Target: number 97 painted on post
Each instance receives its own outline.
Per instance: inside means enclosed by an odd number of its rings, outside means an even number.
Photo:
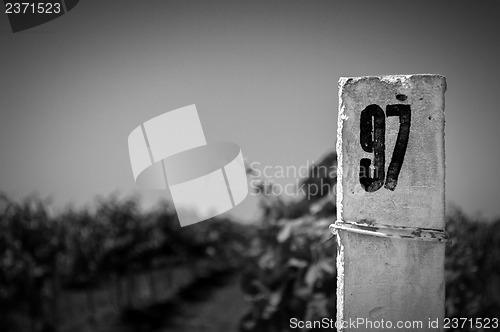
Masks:
[[[446,82],[443,76],[426,74],[351,78],[343,78],[340,82],[341,104],[339,110],[339,122],[337,142],[337,150],[339,161],[339,185],[337,197],[342,197],[342,202],[336,203],[342,210],[344,220],[371,220],[379,223],[392,224],[387,218],[387,210],[399,224],[439,229],[444,213],[444,92],[446,88]]]

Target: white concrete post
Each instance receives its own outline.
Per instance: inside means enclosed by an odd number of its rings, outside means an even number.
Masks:
[[[445,77],[437,75],[408,75],[375,77],[341,78],[339,82],[339,107],[337,149],[338,158],[337,221],[331,228],[336,233],[339,246],[337,262],[338,275],[337,286],[337,322],[344,322],[339,331],[441,331],[444,317],[444,259],[446,236],[444,229],[445,195],[444,124],[444,93],[446,89]],[[407,325],[402,328],[395,325],[399,322]],[[348,325],[356,320],[358,325]]]

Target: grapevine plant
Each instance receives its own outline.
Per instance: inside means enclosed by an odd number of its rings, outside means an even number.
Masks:
[[[258,236],[252,239],[247,257],[248,261],[242,279],[242,288],[246,299],[250,304],[250,310],[240,319],[240,332],[272,332],[291,331],[290,320],[294,318],[301,320],[320,320],[324,318],[335,319],[336,291],[336,243],[328,228],[334,219],[335,211],[333,185],[336,179],[330,176],[332,172],[314,172],[320,167],[333,168],[337,158],[333,153],[328,155],[310,171],[309,177],[301,184],[313,184],[329,186],[330,190],[322,195],[317,195],[318,191],[307,193],[303,197],[287,202],[280,197],[261,194],[263,216],[258,228]],[[263,187],[270,183],[261,180],[260,193],[271,192]]]

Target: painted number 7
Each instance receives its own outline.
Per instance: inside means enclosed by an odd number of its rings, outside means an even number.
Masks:
[[[369,158],[362,158],[360,161],[360,168],[359,177],[362,187],[368,192],[374,192],[380,189],[385,182],[384,188],[394,191],[397,184],[400,171],[403,163],[409,137],[409,133],[411,121],[411,110],[410,105],[401,104],[387,105],[386,110],[387,117],[392,116],[398,116],[400,124],[398,135],[392,157],[387,172],[387,178],[385,174],[385,114],[381,107],[375,104],[367,106],[361,113],[360,122],[360,143],[364,151],[374,154],[373,167]]]

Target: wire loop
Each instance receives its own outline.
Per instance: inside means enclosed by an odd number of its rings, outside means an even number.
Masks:
[[[418,228],[403,226],[394,226],[379,224],[362,224],[354,222],[346,222],[338,219],[335,223],[330,225],[330,230],[335,236],[339,230],[368,235],[372,236],[394,238],[438,242],[447,243],[451,243],[448,234],[445,230],[422,228]]]

